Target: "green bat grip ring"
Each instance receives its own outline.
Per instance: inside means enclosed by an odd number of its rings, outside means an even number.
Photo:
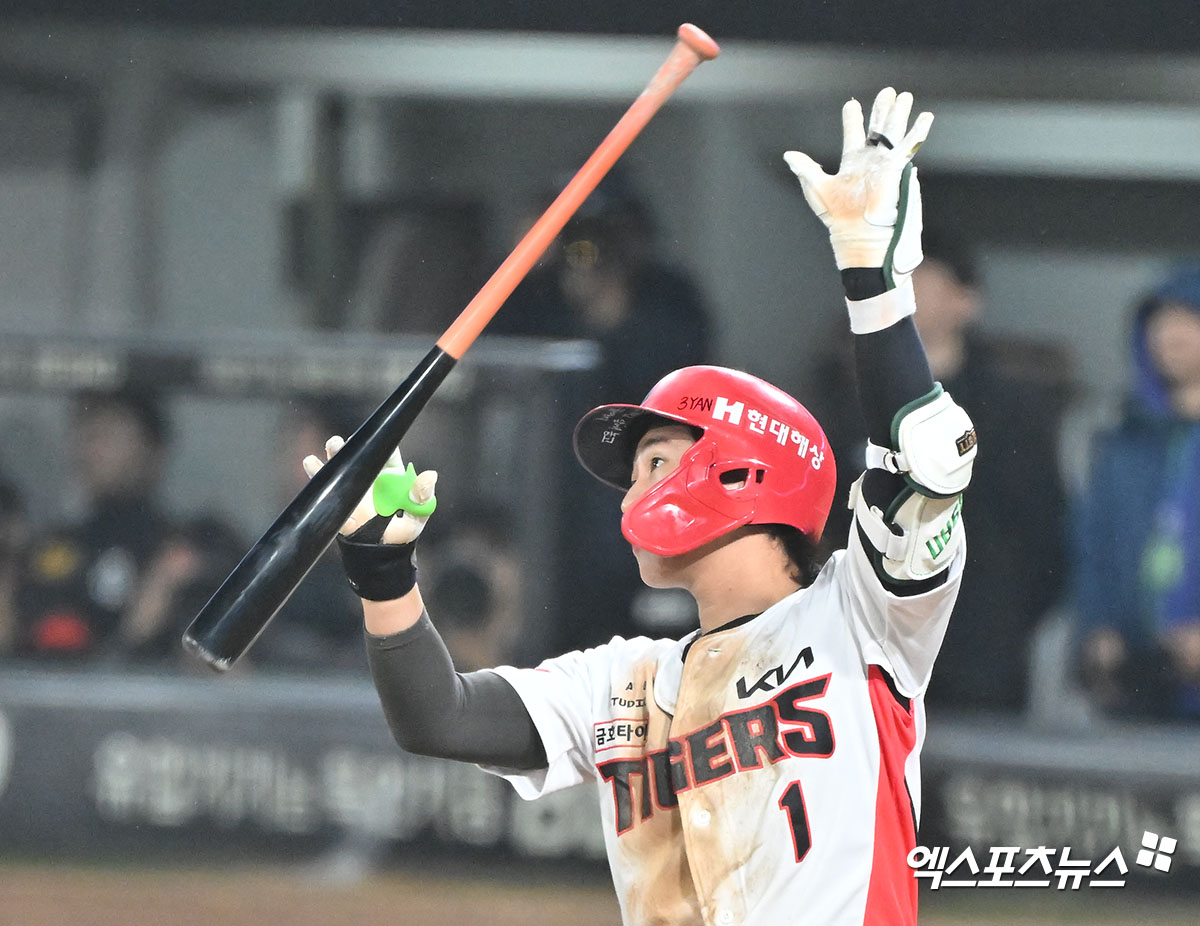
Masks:
[[[405,472],[383,472],[375,481],[372,488],[372,500],[376,513],[382,517],[391,517],[401,510],[418,517],[428,517],[435,510],[437,501],[435,496],[424,502],[418,503],[411,498],[411,492],[417,476],[413,463],[409,463]]]

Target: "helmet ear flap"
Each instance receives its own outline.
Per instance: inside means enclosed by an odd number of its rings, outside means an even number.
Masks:
[[[765,475],[765,469],[760,465],[739,461],[738,463],[714,469],[714,478],[710,480],[710,485],[720,502],[710,496],[710,504],[718,504],[737,517],[741,517],[749,505],[752,511]]]
[[[694,499],[735,522],[741,522],[752,517],[756,508],[761,485],[765,477],[765,468],[761,462],[752,458],[723,458],[716,442],[710,439],[702,441],[705,446],[703,454],[698,453],[686,482],[689,494]]]
[[[622,531],[631,543],[657,554],[671,556],[688,552],[733,529],[749,522],[753,516],[758,494],[756,480],[750,476],[760,471],[756,465],[739,460],[718,464],[718,448],[715,442],[703,435],[683,456],[675,470],[650,489],[622,514]],[[734,479],[726,485],[723,477]]]

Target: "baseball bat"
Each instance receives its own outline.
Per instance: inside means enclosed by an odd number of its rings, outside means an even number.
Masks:
[[[407,378],[354,433],[342,449],[306,485],[253,546],[189,625],[183,637],[184,648],[218,671],[228,670],[251,646],[333,540],[430,397],[574,213],[666,100],[699,64],[718,55],[718,45],[698,27],[686,23],[679,28],[675,45],[645,88],[580,169]]]

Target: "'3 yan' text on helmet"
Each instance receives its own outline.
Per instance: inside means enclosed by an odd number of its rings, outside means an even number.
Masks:
[[[674,371],[658,381],[640,405],[606,405],[587,413],[574,430],[574,451],[585,468],[600,480],[623,491],[629,488],[636,445],[651,427],[678,423],[698,429],[701,434],[681,459],[677,469],[646,492],[622,516],[622,531],[631,544],[662,556],[683,554],[745,524],[790,524],[815,542],[822,536],[835,490],[835,462],[821,427],[803,405],[779,389],[749,374],[721,367],[695,366]]]

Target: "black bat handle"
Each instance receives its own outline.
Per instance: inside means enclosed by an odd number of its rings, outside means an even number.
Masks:
[[[366,493],[421,410],[455,364],[455,357],[436,347],[422,359],[398,389],[386,399],[328,463],[307,484],[254,545],[190,624],[183,636],[184,647],[218,671],[230,668],[252,645],[334,539],[340,527]]]

